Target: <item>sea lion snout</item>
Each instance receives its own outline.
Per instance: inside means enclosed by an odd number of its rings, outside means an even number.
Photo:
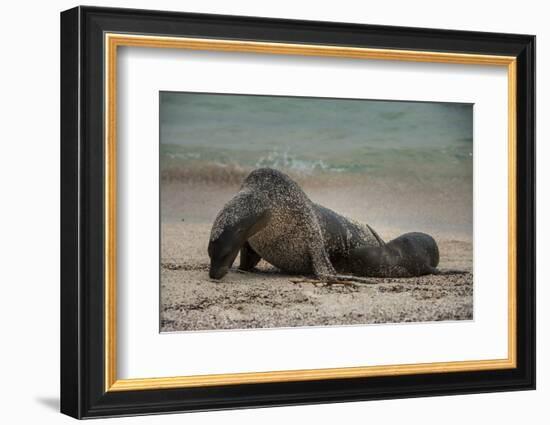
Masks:
[[[212,267],[211,265],[209,272],[209,277],[212,279],[216,279],[216,280],[220,279],[226,275],[229,269],[230,268],[225,266],[219,267]]]
[[[225,276],[232,265],[239,251],[240,244],[235,242],[231,243],[226,240],[229,238],[221,238],[218,240],[209,242],[208,253],[211,259],[210,264],[209,276],[213,279],[220,279]]]
[[[224,277],[228,273],[229,269],[232,265],[238,253],[238,248],[235,252],[224,256],[218,256],[212,255],[211,258],[209,273],[209,277],[213,279],[220,279]]]

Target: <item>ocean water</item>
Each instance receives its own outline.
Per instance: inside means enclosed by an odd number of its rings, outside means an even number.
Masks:
[[[267,166],[305,175],[314,173],[363,174],[386,178],[417,178],[424,181],[437,180],[463,181],[468,184],[472,181],[473,123],[473,106],[469,104],[312,98],[160,92],[160,112],[161,170],[192,168],[196,170],[211,170],[205,165],[222,167],[233,166],[248,169]]]

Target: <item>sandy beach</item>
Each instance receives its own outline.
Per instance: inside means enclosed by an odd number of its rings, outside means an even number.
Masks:
[[[391,182],[386,179],[354,181],[343,177],[330,180],[330,184],[318,178],[299,181],[303,188],[312,200],[347,216],[370,225],[387,241],[405,232],[422,231],[433,235],[439,246],[441,259],[439,269],[457,269],[469,272],[464,274],[432,275],[414,278],[388,278],[372,279],[373,285],[327,285],[310,281],[299,281],[301,277],[286,275],[262,260],[253,274],[237,271],[238,257],[230,273],[220,281],[211,281],[208,276],[209,260],[207,250],[211,223],[220,209],[238,190],[238,184],[232,181],[224,182],[163,181],[161,189],[161,332],[173,331],[365,324],[473,319],[473,282],[472,267],[471,202],[463,202],[470,186],[459,181],[440,187],[435,183],[422,181]]]

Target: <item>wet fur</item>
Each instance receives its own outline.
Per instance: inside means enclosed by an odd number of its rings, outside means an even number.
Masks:
[[[420,233],[408,233],[386,244],[370,226],[358,223],[311,201],[295,181],[280,171],[268,168],[256,169],[248,175],[237,194],[224,206],[213,223],[208,249],[210,260],[210,277],[218,280],[226,274],[240,251],[241,259],[240,270],[252,270],[261,259],[290,274],[312,275],[327,281],[362,281],[341,274],[345,273],[365,277],[395,277],[416,276],[438,272],[435,268],[440,260],[436,242],[428,235]],[[365,283],[373,283],[363,279]]]
[[[282,172],[272,169],[264,168],[252,171],[245,180],[238,193],[224,206],[213,223],[208,250],[211,261],[210,276],[216,279],[223,277],[231,266],[240,249],[242,270],[251,270],[261,258],[280,269],[290,274],[313,275],[324,278],[336,276],[339,271],[347,268],[347,259],[351,250],[364,246],[379,246],[379,241],[369,227],[353,221],[311,201],[295,181]]]

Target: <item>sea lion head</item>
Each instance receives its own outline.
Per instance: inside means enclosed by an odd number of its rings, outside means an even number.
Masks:
[[[270,216],[270,212],[264,199],[256,193],[244,190],[240,192],[225,205],[216,218],[212,227],[208,249],[208,253],[211,261],[209,275],[213,279],[220,279],[227,274],[241,248],[250,237],[266,226]]]
[[[439,263],[439,250],[436,242],[433,237],[427,234],[419,232],[412,232],[400,236],[387,244],[399,252],[405,263],[409,263],[414,265],[421,264],[429,265],[431,267],[437,267]]]
[[[368,246],[357,248],[351,251],[350,256],[350,264],[352,273],[363,276],[381,276],[388,270],[398,265],[400,258],[397,253],[386,245],[382,246]]]

